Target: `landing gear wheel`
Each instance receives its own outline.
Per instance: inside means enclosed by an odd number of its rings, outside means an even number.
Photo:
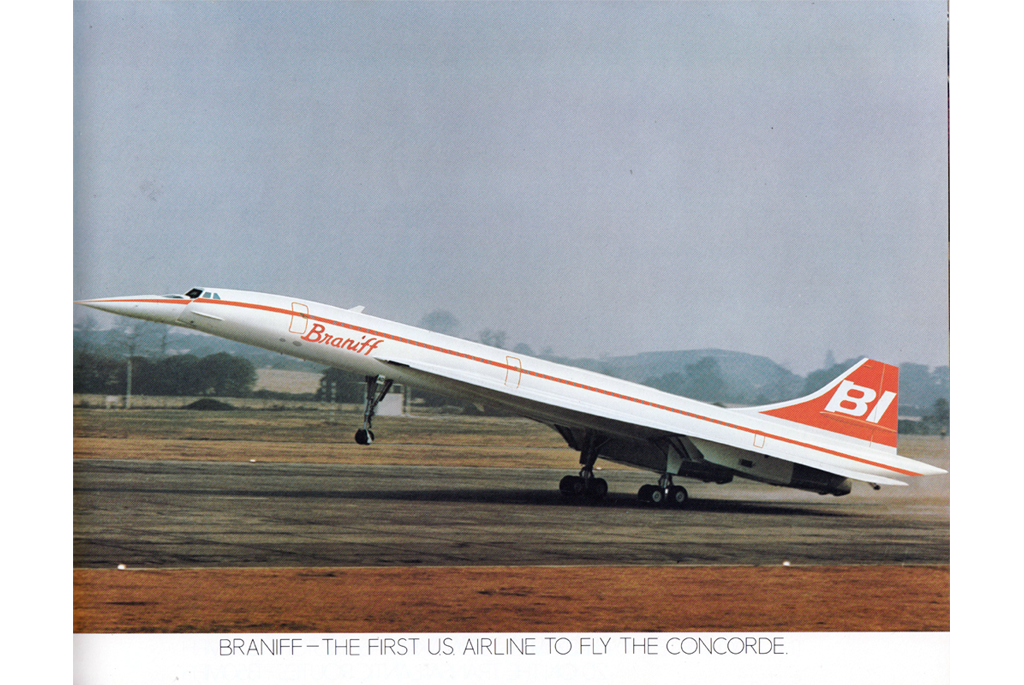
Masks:
[[[586,478],[578,476],[567,475],[561,479],[559,486],[559,490],[562,495],[569,498],[576,498],[585,497],[592,500],[600,500],[608,493],[608,484],[604,479],[598,478]]]
[[[639,489],[638,494],[638,500],[643,503],[650,504],[659,504],[664,498],[662,490],[658,487],[650,484],[646,484]]]
[[[607,481],[602,478],[591,478],[587,483],[586,493],[587,497],[594,500],[598,500],[602,499],[607,495],[608,489]]]
[[[372,443],[374,438],[373,432],[371,430],[363,429],[358,429],[355,434],[355,443],[362,445],[368,445]]]
[[[668,503],[672,506],[678,508],[684,507],[688,499],[688,494],[684,487],[678,486],[673,486],[669,488],[668,497]]]
[[[562,478],[559,484],[559,489],[562,495],[569,497],[581,497],[586,491],[586,483],[583,478],[569,475]]]

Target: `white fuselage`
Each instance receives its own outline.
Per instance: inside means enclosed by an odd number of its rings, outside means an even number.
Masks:
[[[424,389],[476,398],[550,425],[574,425],[630,440],[646,440],[665,435],[687,436],[707,459],[744,475],[787,485],[794,463],[873,483],[901,483],[891,478],[943,472],[939,469],[896,455],[895,451],[760,414],[713,406],[601,374],[495,348],[364,314],[360,308],[349,310],[301,299],[261,293],[213,288],[194,300],[177,296],[150,296],[93,300],[83,303],[110,312],[186,327],[269,350],[369,376],[381,376]],[[609,457],[630,463],[629,456]]]

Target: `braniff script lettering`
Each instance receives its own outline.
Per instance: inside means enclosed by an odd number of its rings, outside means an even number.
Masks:
[[[309,342],[323,344],[336,348],[345,349],[368,356],[383,340],[379,338],[363,336],[359,340],[332,335],[326,332],[326,327],[316,322],[310,331],[300,339]]]

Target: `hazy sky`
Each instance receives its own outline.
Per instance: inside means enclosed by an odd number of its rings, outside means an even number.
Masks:
[[[434,308],[451,310],[467,338],[486,328],[507,330],[509,341],[577,357],[713,347],[765,355],[801,373],[820,366],[827,349],[838,359],[865,353],[889,362],[948,363],[948,216],[946,6],[944,2],[693,3],[96,3],[75,4],[75,298],[184,291],[197,285],[278,292],[346,307],[365,304],[368,313],[414,324]]]

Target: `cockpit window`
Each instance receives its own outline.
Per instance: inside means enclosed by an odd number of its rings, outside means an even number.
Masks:
[[[199,288],[194,288],[184,295],[191,299],[196,299],[198,298],[220,300],[221,298],[219,294],[208,291],[204,291]]]

